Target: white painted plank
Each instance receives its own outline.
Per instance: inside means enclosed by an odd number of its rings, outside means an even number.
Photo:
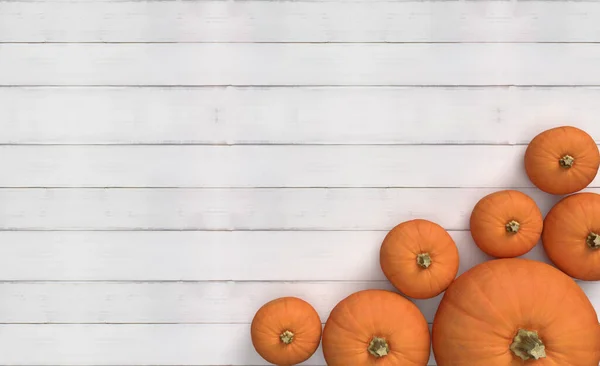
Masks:
[[[148,365],[160,366],[189,365],[199,366],[204,365],[270,365],[257,354],[251,344],[249,324],[238,324],[118,325],[3,325],[0,334],[0,342],[10,345],[0,355],[0,362],[4,365],[59,365],[70,366],[117,365],[121,366]],[[313,356],[302,365],[326,366],[320,346]],[[435,365],[432,354],[429,364]]]
[[[399,222],[415,218],[430,219],[450,230],[463,230],[468,228],[468,222],[472,209],[479,199],[496,190],[491,188],[437,189],[416,188],[376,189],[317,189],[0,189],[0,229],[9,230],[29,229],[34,230],[79,230],[83,229],[106,230],[152,229],[187,230],[388,230]],[[547,212],[560,197],[548,195],[534,188],[522,188],[523,192],[535,199],[543,212]],[[600,192],[597,187],[588,191]]]
[[[349,3],[292,1],[255,1],[111,2],[63,2],[49,1],[45,2],[0,2],[0,42],[595,42],[600,41],[600,30],[597,26],[597,20],[600,16],[600,4],[592,2],[583,3],[568,1],[547,2],[537,1],[518,2],[508,1],[450,2],[385,2],[363,1]]]
[[[65,144],[179,143],[224,144],[270,143],[281,144],[384,144],[439,143],[526,144],[540,131],[563,124],[573,124],[585,130],[600,141],[600,125],[596,116],[600,115],[600,88],[591,87],[539,88],[500,87],[488,88],[417,88],[403,87],[381,88],[310,88],[95,88],[83,87],[63,88],[47,87],[23,88],[0,88],[0,143]]]
[[[366,289],[381,289],[396,291],[388,281],[363,281],[359,282],[236,282],[154,283],[0,283],[0,323],[95,323],[120,323],[124,324],[169,323],[234,324],[250,323],[257,309],[265,303],[275,298],[285,296],[297,296],[311,303],[324,323],[335,305],[349,294]],[[439,295],[434,298],[423,300],[409,299],[417,305],[429,323],[433,322],[436,310],[443,295]],[[578,282],[596,309],[600,315],[600,284],[593,282]]]
[[[59,283],[0,283],[0,296],[4,299],[0,303],[0,323],[143,323],[162,323],[245,324],[250,323],[257,309],[265,303],[275,298],[283,296],[299,296],[315,307],[324,323],[336,303],[355,291],[374,288],[390,290],[394,290],[388,281],[363,281],[361,282],[207,282],[185,283],[113,283],[91,282]],[[426,314],[428,321],[432,322],[435,309],[441,299],[420,300],[421,307]]]
[[[3,325],[0,334],[0,341],[10,345],[0,356],[0,362],[4,365],[78,365],[118,365],[122,366],[149,365],[270,365],[255,352],[251,344],[249,324],[192,324],[164,325]],[[325,365],[320,348],[305,365]]]
[[[478,146],[448,145],[436,146],[420,145],[376,146],[81,146],[0,146],[0,187],[198,187],[209,188],[232,187],[464,187],[534,187],[524,171],[523,162],[526,146]],[[600,177],[589,186],[599,187]]]
[[[212,43],[208,44],[0,44],[0,85],[279,85],[549,85],[600,85],[600,43],[571,44],[516,44],[496,43],[474,44],[234,44]]]
[[[360,232],[340,231],[259,231],[113,232],[6,232],[0,232],[0,279],[7,281],[30,281],[43,280],[76,281],[128,280],[147,281],[362,281],[386,280],[379,266],[379,249],[387,231],[364,231]],[[451,231],[460,253],[459,274],[490,258],[477,248],[468,231]],[[549,262],[541,247],[537,247],[525,257]]]

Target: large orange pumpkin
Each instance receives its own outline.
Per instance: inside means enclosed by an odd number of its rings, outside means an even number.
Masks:
[[[281,366],[289,366],[297,364],[309,359],[317,349],[321,339],[322,325],[319,316],[313,307],[304,300],[294,297],[283,297],[271,301],[263,305],[256,313],[251,325],[251,336],[253,345],[257,352],[268,362]]]
[[[445,290],[454,279],[458,271],[459,263],[459,256],[457,248],[451,236],[439,225],[428,220],[416,219],[401,223],[392,229],[384,238],[380,251],[380,263],[382,270],[389,281],[400,291],[409,297],[421,299],[430,298],[436,296]]]
[[[427,322],[417,307],[411,302],[399,294],[383,290],[364,290],[352,294],[338,303],[332,311],[326,323],[323,334],[323,352],[328,366],[394,366],[398,365],[409,366],[427,366],[430,354],[430,336]]]
[[[597,146],[592,137],[582,130],[568,125],[547,130],[536,136],[527,147],[525,155],[525,167],[527,174],[534,185],[543,191],[551,194],[562,195],[577,192],[588,186],[594,180],[600,165],[600,154]]]
[[[600,195],[586,192],[587,193],[578,193],[564,198],[555,205],[546,216],[542,238],[544,248],[551,261],[561,270],[571,276],[583,280],[600,280]]]
[[[543,224],[542,214],[534,200],[522,192],[514,190],[503,190],[485,196],[475,205],[470,218],[470,230],[475,243],[482,251],[491,256],[503,258],[520,256],[530,251],[539,240],[542,232]]]
[[[445,293],[435,316],[432,333],[434,354],[438,366],[520,366],[524,365],[547,366],[597,366],[600,361],[600,327],[595,310],[583,291],[570,277],[548,264],[521,258],[495,259],[478,265],[457,278]]]

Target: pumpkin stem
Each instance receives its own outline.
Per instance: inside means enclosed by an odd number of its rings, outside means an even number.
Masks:
[[[378,358],[386,356],[389,353],[390,349],[388,344],[385,338],[375,337],[373,337],[369,345],[368,349],[369,353]]]
[[[283,343],[287,345],[291,343],[292,343],[294,337],[294,333],[288,330],[287,330],[280,334],[280,338]]]
[[[592,232],[587,236],[587,240],[586,241],[588,246],[593,249],[600,249],[600,235],[597,234],[593,232]]]
[[[572,167],[574,163],[574,158],[568,154],[559,159],[559,163],[561,167],[568,168]]]
[[[419,266],[425,269],[427,269],[431,264],[432,263],[431,260],[429,253],[420,253],[422,254],[418,254],[416,259]]]
[[[506,224],[505,227],[507,232],[512,233],[516,233],[518,232],[520,227],[520,223],[514,220],[512,220]]]
[[[545,358],[546,356],[545,347],[537,332],[521,329],[519,329],[516,336],[514,337],[513,342],[510,346],[510,350],[517,356],[523,360]]]

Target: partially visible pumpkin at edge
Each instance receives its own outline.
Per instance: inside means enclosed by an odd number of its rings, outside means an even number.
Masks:
[[[542,242],[549,259],[561,270],[570,276],[581,280],[592,281],[600,280],[600,194],[588,192],[583,192],[568,196],[559,201],[550,211],[545,218],[544,230],[542,236]]]
[[[432,333],[433,350],[438,366],[520,366],[529,364],[539,366],[598,366],[600,359],[600,327],[595,309],[583,291],[574,280],[559,270],[545,263],[521,258],[509,258],[489,261],[475,266],[457,278],[445,293],[435,315]]]

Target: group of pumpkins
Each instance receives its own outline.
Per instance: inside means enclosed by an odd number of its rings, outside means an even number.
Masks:
[[[600,163],[600,154],[593,137],[578,128],[565,126],[543,131],[529,143],[524,157],[526,173],[533,184],[545,193],[568,196],[561,199],[544,218],[534,200],[522,192],[511,190],[498,191],[482,198],[473,209],[470,219],[470,229],[474,241],[481,250],[496,259],[475,266],[457,278],[459,255],[454,241],[442,227],[430,221],[418,219],[400,223],[385,236],[380,251],[380,265],[385,276],[402,295],[391,291],[372,289],[353,293],[338,303],[331,312],[323,330],[319,316],[309,303],[296,297],[283,297],[268,302],[257,311],[251,325],[251,337],[255,350],[268,362],[281,366],[294,365],[307,360],[317,349],[322,338],[323,353],[328,366],[400,365],[423,366],[428,364],[431,344],[438,366],[502,366],[511,365],[568,366],[598,366],[600,359],[600,326],[594,307],[573,278],[589,281],[600,280],[600,194],[576,193],[589,185],[596,176]],[[435,315],[431,336],[425,318],[415,304],[404,296],[425,300],[445,292]],[[555,266],[518,257],[530,251],[540,239],[548,256]]]

